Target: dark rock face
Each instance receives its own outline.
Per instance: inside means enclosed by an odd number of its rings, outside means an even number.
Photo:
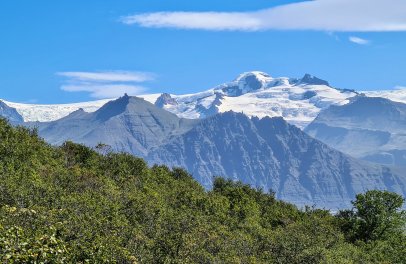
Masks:
[[[370,189],[388,189],[406,194],[406,175],[381,166],[359,161],[343,154],[308,136],[299,129],[290,125],[280,118],[250,119],[242,114],[228,112],[204,120],[188,132],[174,138],[168,143],[153,149],[148,156],[148,162],[184,167],[206,187],[210,187],[212,182],[212,176],[222,176],[242,181],[267,190],[271,189],[276,192],[277,197],[294,203],[298,205],[313,204],[319,207],[326,207],[332,209],[348,207],[355,194]]]
[[[330,86],[328,82],[324,80],[318,78],[309,74],[305,74],[303,78],[299,80],[299,84],[317,85],[323,85]]]
[[[171,95],[167,93],[163,93],[164,94],[160,94],[162,95],[158,97],[155,103],[155,106],[162,108],[166,105],[176,105],[178,104],[176,100],[175,99],[171,97]]]
[[[248,92],[252,92],[257,90],[263,88],[263,84],[259,78],[262,76],[263,77],[270,77],[270,76],[263,73],[246,73],[230,85],[228,85],[222,88],[223,93],[228,96],[233,97],[239,96]]]
[[[261,88],[262,86],[262,82],[258,80],[256,76],[254,75],[250,75],[246,77],[245,78],[245,82],[248,87],[252,90],[257,90]]]
[[[2,117],[8,120],[10,123],[15,124],[19,124],[24,122],[23,117],[19,114],[15,108],[10,107],[0,100],[0,117]]]
[[[355,157],[378,163],[399,166],[406,166],[406,156],[401,153],[406,153],[406,104],[398,103],[382,98],[376,98],[361,96],[356,96],[349,104],[341,106],[332,106],[319,114],[319,115],[305,130],[308,134],[341,151],[349,154]]]
[[[303,99],[309,99],[317,95],[317,93],[313,91],[306,91],[303,95]]]
[[[242,91],[238,85],[231,85],[233,86],[229,86],[222,88],[222,91],[228,96],[234,96],[234,97],[242,95]]]

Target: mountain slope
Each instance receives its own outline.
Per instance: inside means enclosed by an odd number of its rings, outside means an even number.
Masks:
[[[390,101],[389,99],[359,96],[352,100],[349,104],[341,106],[332,106],[323,112],[304,130],[310,135],[339,150],[359,158],[379,163],[400,166],[406,166],[406,104]]]
[[[294,203],[298,205],[308,205],[315,204],[319,207],[326,207],[332,209],[348,207],[355,194],[370,189],[387,189],[406,195],[406,176],[404,172],[399,172],[392,169],[359,161],[329,147],[321,142],[310,137],[299,129],[287,123],[282,118],[249,118],[242,114],[227,112],[204,120],[186,133],[175,137],[168,143],[153,149],[148,156],[148,162],[184,167],[206,187],[211,187],[212,175],[223,176],[276,192],[277,197]]]
[[[115,150],[129,152],[137,155],[144,156],[150,147],[158,145],[172,136],[188,130],[198,120],[190,120],[182,119],[171,113],[156,107],[150,103],[140,98],[125,96],[116,100],[109,102],[97,111],[92,113],[87,113],[83,110],[77,110],[66,117],[56,121],[47,123],[34,123],[30,126],[39,126],[39,134],[52,144],[60,144],[67,140],[85,144],[89,146],[94,146],[101,142],[109,145]]]
[[[0,99],[0,117],[2,117],[8,120],[9,120],[10,123],[17,124],[21,123],[24,121],[22,116],[19,114],[15,108],[10,107],[2,101]]]

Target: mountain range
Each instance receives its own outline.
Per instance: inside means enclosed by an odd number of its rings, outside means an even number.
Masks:
[[[348,103],[348,99],[362,93],[368,96],[385,98],[399,102],[406,103],[406,89],[401,89],[386,91],[365,91],[359,92],[352,90],[334,88],[329,82],[306,73],[302,78],[272,77],[266,73],[257,71],[241,73],[235,80],[198,93],[182,95],[177,95],[165,93],[159,94],[146,94],[138,96],[181,117],[192,119],[202,118],[226,111],[243,112],[249,116],[268,117],[280,116],[290,123],[301,128],[305,127],[315,119],[320,111],[327,108],[331,105],[342,105]],[[70,104],[54,104],[48,105],[16,103],[3,100],[7,105],[16,109],[26,122],[38,121],[43,122],[55,121],[81,108],[87,112],[94,112],[108,102],[117,98]]]
[[[202,119],[187,119],[181,118],[141,98],[125,96],[110,102],[91,114],[80,109],[57,121],[26,123],[25,125],[37,127],[40,135],[53,144],[62,144],[66,139],[93,147],[100,143],[109,144],[114,150],[128,152],[144,158],[152,165],[157,164],[186,168],[193,176],[207,188],[211,187],[213,176],[221,176],[244,182],[263,189],[275,191],[277,197],[294,203],[300,206],[307,205],[337,209],[349,206],[355,194],[370,189],[387,189],[406,195],[406,175],[402,171],[390,167],[371,164],[346,155],[309,136],[299,128],[286,122],[283,118],[277,117],[251,118],[242,113],[229,112],[221,113]]]
[[[113,150],[131,153],[147,160],[149,164],[161,164],[186,168],[193,176],[207,188],[211,187],[213,176],[221,176],[241,181],[266,190],[273,190],[277,197],[301,206],[308,205],[336,209],[348,207],[355,194],[371,189],[385,189],[406,195],[406,173],[402,166],[402,154],[405,149],[402,132],[405,127],[405,104],[382,98],[370,98],[358,92],[334,88],[326,81],[307,74],[302,78],[274,78],[262,72],[249,72],[239,76],[235,81],[218,86],[205,92],[188,95],[155,94],[136,97],[126,95],[117,99],[69,105],[26,105],[0,101],[0,114],[15,124],[38,128],[39,134],[51,144],[59,145],[68,140],[94,147],[101,143],[111,146]],[[382,162],[388,155],[392,155],[392,162]]]
[[[326,81],[306,73],[302,78],[272,77],[264,72],[248,72],[240,75],[233,81],[219,85],[211,89],[193,94],[175,95],[166,93],[160,94],[148,94],[139,96],[156,105],[183,118],[195,119],[208,117],[218,113],[226,112],[231,110],[235,112],[243,112],[249,116],[268,117],[280,116],[292,124],[303,128],[313,120],[321,110],[326,108],[332,104],[347,104],[347,99],[356,95],[355,91],[334,88]],[[18,104],[6,101],[4,102],[15,109],[23,116],[25,121],[39,121],[44,122],[57,120],[81,108],[88,112],[94,112],[109,100],[98,100],[100,101],[60,105],[42,105]]]

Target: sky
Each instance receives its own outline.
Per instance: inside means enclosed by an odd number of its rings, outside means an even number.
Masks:
[[[361,90],[387,90],[406,86],[406,0],[324,0],[308,1],[264,0],[90,0],[40,0],[0,0],[0,98],[11,101],[29,103],[66,103],[116,97],[126,92],[130,94],[160,93],[165,92],[176,94],[195,93],[235,79],[240,73],[248,71],[263,71],[275,77],[302,77],[306,72],[329,81],[334,87]]]

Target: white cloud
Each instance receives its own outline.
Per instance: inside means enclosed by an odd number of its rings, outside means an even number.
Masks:
[[[262,28],[262,21],[254,16],[253,13],[237,13],[203,12],[159,12],[155,13],[149,13],[125,17],[121,20],[126,24],[138,24],[144,27],[167,27],[178,28],[193,29],[216,30],[258,30]]]
[[[110,71],[108,72],[60,72],[56,74],[58,75],[82,81],[87,81],[108,82],[143,82],[153,80],[154,76],[150,73],[140,72],[118,71]]]
[[[154,75],[149,73],[139,72],[115,71],[111,71],[107,72],[60,72],[56,74],[67,78],[61,88],[63,91],[72,92],[86,92],[90,93],[90,96],[94,98],[113,98],[121,96],[126,93],[130,95],[136,95],[146,91],[146,88],[137,84],[149,81],[154,80]]]
[[[353,36],[351,36],[350,38],[349,36],[349,41],[354,43],[357,44],[362,45],[366,45],[370,43],[370,41],[366,39],[361,38]]]
[[[70,92],[89,92],[91,97],[96,98],[115,98],[123,95],[126,93],[130,95],[136,95],[141,93],[146,90],[143,86],[127,85],[112,84],[102,85],[93,85],[79,84],[77,85],[63,85],[61,88],[62,90]]]
[[[168,28],[192,29],[211,30],[236,30],[247,31],[270,30],[311,30],[353,32],[394,31],[406,31],[406,0],[315,0],[283,5],[253,12],[167,12],[145,13],[124,17],[120,20],[126,24],[136,24],[143,27]]]

